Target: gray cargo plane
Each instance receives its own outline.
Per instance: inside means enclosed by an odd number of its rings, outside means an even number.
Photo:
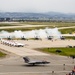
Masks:
[[[28,57],[23,57],[23,58],[25,62],[26,63],[27,63],[34,66],[34,65],[43,64],[49,64],[50,62],[42,60],[42,61],[35,60],[31,61],[30,60]]]

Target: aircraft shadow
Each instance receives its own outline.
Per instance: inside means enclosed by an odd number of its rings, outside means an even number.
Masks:
[[[20,66],[27,67],[45,67],[47,65],[34,65],[24,64],[26,65],[22,65]]]

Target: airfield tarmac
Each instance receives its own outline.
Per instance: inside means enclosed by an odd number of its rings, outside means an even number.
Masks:
[[[75,40],[55,40],[51,41],[46,39],[41,40],[43,41],[39,40],[27,40],[29,41],[25,40],[14,40],[24,44],[26,45],[23,47],[12,47],[5,45],[4,45],[0,43],[0,48],[5,50],[5,51],[9,52],[10,56],[10,57],[3,59],[0,60],[0,75],[67,75],[65,74],[71,72],[75,64],[74,62],[73,64],[73,59],[72,59],[69,57],[62,56],[51,54],[47,54],[33,50],[36,48],[49,47],[67,47],[67,45],[71,45],[74,46],[75,44]],[[30,66],[27,65],[22,58],[24,56],[29,56],[31,60],[46,60],[51,62],[50,64],[46,65]],[[65,63],[65,67],[64,65]]]

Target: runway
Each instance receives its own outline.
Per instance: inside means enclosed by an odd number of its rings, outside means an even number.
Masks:
[[[22,47],[14,47],[6,45],[4,45],[0,43],[0,48],[12,53],[13,53],[20,56],[32,56],[36,55],[41,56],[39,55],[44,55],[48,56],[49,54],[44,53],[36,51],[35,48],[43,48],[47,47],[45,48],[52,47],[67,47],[68,45],[75,46],[75,40],[56,40],[50,41],[52,40],[43,39],[42,41],[40,40],[30,40],[26,41],[22,40],[13,40],[21,43],[22,43],[26,46]]]
[[[26,45],[24,46],[26,47],[11,47],[6,45],[0,44],[0,48],[1,48],[9,52],[10,53],[10,57],[9,57],[5,59],[1,59],[0,62],[0,75],[65,75],[70,72],[72,71],[70,70],[72,70],[74,66],[73,59],[72,59],[69,57],[62,56],[51,54],[47,54],[39,52],[34,50],[34,48],[47,47],[61,47],[59,46],[65,47],[69,44],[70,45],[74,45],[75,40],[64,40],[66,41],[62,40],[58,40],[54,41],[45,40],[39,41],[41,40],[36,41],[38,40],[33,41],[35,40],[24,41],[22,40],[14,40],[20,42]],[[24,63],[23,56],[27,56],[32,60],[46,60],[50,62],[52,62],[48,65],[43,65],[29,66],[28,64]],[[65,63],[65,67],[64,65]]]
[[[25,63],[24,62],[22,58],[22,57],[17,56],[13,56],[9,58],[1,60],[0,63],[0,75],[44,75],[42,74],[47,75],[52,75],[52,71],[54,71],[55,74],[53,75],[61,75],[59,74],[64,75],[67,73],[72,71],[71,70],[73,69],[74,64],[72,64],[72,59],[67,57],[52,55],[50,56],[29,56],[31,60],[35,59],[40,60],[47,60],[51,62],[49,65],[41,65],[31,66]],[[65,65],[65,70],[63,64],[65,63],[66,67]]]

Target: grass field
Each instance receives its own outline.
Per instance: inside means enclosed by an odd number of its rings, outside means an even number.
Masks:
[[[46,27],[27,27],[29,28],[23,27],[25,28],[21,27],[23,28],[19,27],[21,28],[12,28],[4,29],[0,29],[0,31],[4,30],[10,32],[12,32],[16,30],[27,31],[38,29],[44,29]]]
[[[75,36],[65,36],[65,39],[70,39],[75,40]]]
[[[22,24],[23,25],[46,25],[56,27],[54,26],[59,27],[64,27],[75,26],[75,23],[71,22],[24,22],[12,23],[8,22],[10,23],[0,23],[0,26],[13,26],[17,25],[17,26]]]
[[[12,28],[4,29],[0,29],[0,31],[4,30],[10,32],[12,32],[16,30],[27,31],[33,30],[38,29],[36,30],[41,29],[45,29],[47,27],[45,26],[43,27],[32,27],[24,28],[26,27],[22,28],[21,27],[19,28]],[[70,28],[66,29],[59,29],[59,30],[62,34],[75,33],[75,28]],[[48,26],[47,26],[49,28],[53,28]]]
[[[53,54],[62,55],[66,56],[75,55],[75,48],[38,48],[40,49],[35,49],[37,50],[51,54],[52,53]],[[55,51],[57,50],[61,50],[61,52],[59,53]]]
[[[6,24],[0,24],[0,27],[9,26],[18,26],[13,24],[8,24],[4,23]]]
[[[45,29],[46,27],[30,27],[26,28],[12,28],[4,29],[0,29],[0,31],[4,30],[10,32],[12,32],[16,30],[26,31],[35,30],[36,29],[37,30],[41,29]],[[60,29],[58,30],[62,33],[60,34],[64,34],[75,33],[75,28],[70,28],[66,29]],[[47,25],[48,28],[52,28],[53,27],[48,27]]]
[[[75,26],[75,23],[71,22],[21,22],[21,24],[25,24],[36,25],[46,25],[59,26]]]
[[[26,27],[23,28],[23,27],[20,27],[20,28],[17,27],[17,28],[12,28],[12,27],[7,29],[0,29],[0,31],[4,30],[9,32],[12,32],[16,30],[21,30],[21,31],[29,31],[29,30],[35,30],[35,29],[45,29],[47,26],[48,28],[55,28],[56,26],[58,29],[59,27],[70,27],[70,26],[75,26],[75,23],[65,23],[65,22],[60,22],[58,23],[58,22],[20,22],[21,23],[11,24],[9,23],[7,24],[5,23],[5,24],[0,24],[0,27],[2,27],[2,26],[19,26],[20,24],[23,24],[26,25],[26,24],[30,24],[30,25],[45,25],[45,26],[41,26],[41,27],[27,27],[27,28]],[[60,32],[63,34],[72,33],[75,32],[75,28],[68,28],[68,29],[59,29]],[[46,26],[46,25],[48,25]],[[18,24],[18,25],[17,25]]]
[[[0,52],[0,57],[5,57],[7,55],[4,53]]]
[[[59,29],[59,31],[63,34],[74,33],[75,33],[75,28],[69,28],[67,29]]]

